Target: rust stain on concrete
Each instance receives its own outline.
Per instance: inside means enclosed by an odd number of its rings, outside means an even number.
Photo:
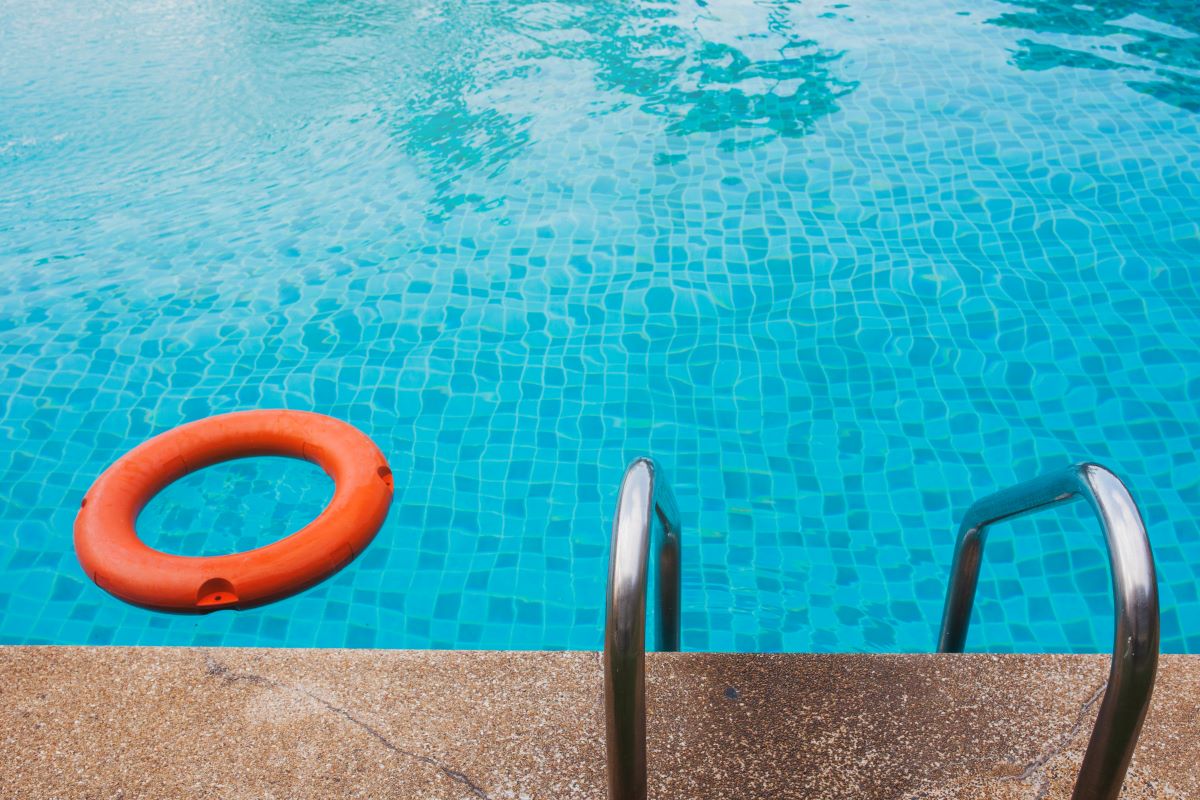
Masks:
[[[605,797],[601,670],[597,653],[17,647],[0,651],[0,798],[425,798],[505,800]],[[650,654],[648,663],[650,793],[652,798],[791,798],[874,800],[959,798],[1068,799],[1104,687],[1106,656]],[[1123,795],[1128,798],[1200,798],[1200,657],[1166,656],[1162,660],[1154,701]]]

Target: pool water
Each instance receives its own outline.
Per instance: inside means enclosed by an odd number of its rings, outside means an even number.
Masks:
[[[1160,573],[1164,651],[1200,653],[1200,15],[1191,1],[677,2],[199,2],[0,3],[0,642],[486,648],[599,648],[611,517],[624,464],[639,454],[659,458],[676,491],[684,523],[683,642],[687,650],[926,651],[933,649],[957,522],[973,498],[1075,460],[1099,460],[1127,480],[1144,513]],[[346,571],[299,596],[254,610],[179,617],[134,608],[105,595],[82,574],[72,551],[72,521],[85,491],[107,464],[156,432],[215,413],[262,406],[322,411],[360,427],[386,452],[397,479],[396,502],[377,540]],[[1002,651],[1096,651],[1110,647],[1112,615],[1106,557],[1094,523],[1081,504],[993,530],[969,647]],[[262,544],[306,523],[331,495],[330,481],[313,465],[265,458],[209,468],[166,490],[138,522],[146,541],[171,552],[211,554]]]

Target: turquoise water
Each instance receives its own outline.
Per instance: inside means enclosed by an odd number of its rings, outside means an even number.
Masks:
[[[675,488],[685,525],[683,641],[687,649],[929,651],[933,646],[958,518],[974,497],[1075,460],[1097,459],[1125,478],[1142,507],[1160,570],[1164,650],[1200,652],[1200,14],[1191,2],[622,2],[0,3],[0,638],[0,642],[408,647],[599,648],[609,528],[622,467],[637,454],[659,458]],[[104,595],[79,570],[70,531],[82,495],[106,465],[152,434],[213,413],[259,407],[309,408],[352,422],[380,444],[398,479],[394,509],[374,545],[338,576],[294,598],[255,610],[177,617],[133,608]],[[996,528],[989,546],[970,647],[999,650],[1104,650],[1111,644],[1111,608],[1103,544],[1081,507]],[[315,466],[264,458],[210,468],[171,487],[144,513],[138,528],[151,544],[179,553],[226,553],[270,541],[318,514],[332,487]]]

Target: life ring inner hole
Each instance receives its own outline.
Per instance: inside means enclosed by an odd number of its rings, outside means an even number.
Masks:
[[[309,524],[324,511],[335,493],[334,481],[316,463],[285,456],[255,456],[224,461],[193,472],[171,483],[155,495],[138,516],[136,528],[139,539],[154,550],[175,555],[209,557],[252,550],[282,539]]]

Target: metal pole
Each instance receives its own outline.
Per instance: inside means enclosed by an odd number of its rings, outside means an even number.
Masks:
[[[1116,618],[1114,643],[1108,684],[1073,792],[1073,800],[1117,800],[1149,705],[1156,674],[1159,649],[1159,606],[1154,561],[1139,510],[1124,484],[1102,465],[1084,463],[1028,481],[980,500],[970,507],[959,531],[938,645],[939,652],[963,652],[988,528],[995,523],[1080,498],[1086,500],[1097,514],[1106,542],[1112,571]]]
[[[677,651],[680,639],[680,530],[678,510],[673,496],[655,461],[640,457],[628,466],[622,483],[613,526],[607,595],[604,659],[608,799],[613,800],[645,800],[647,788],[646,759],[645,662],[646,599],[651,553],[658,554],[657,584],[658,622],[654,644],[658,650]]]

